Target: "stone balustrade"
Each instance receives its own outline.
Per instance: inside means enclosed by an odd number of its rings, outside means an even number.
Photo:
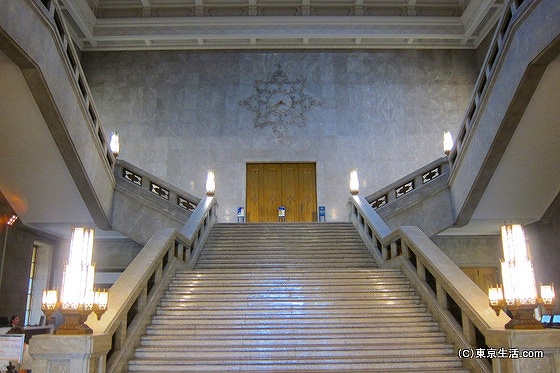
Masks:
[[[471,138],[473,137],[483,111],[487,108],[487,97],[492,90],[493,83],[497,78],[501,66],[511,46],[509,41],[514,38],[517,27],[523,22],[525,15],[534,9],[534,2],[529,6],[531,2],[522,0],[509,0],[499,21],[478,77],[468,106],[459,129],[454,140],[454,146],[447,157],[439,159],[417,170],[382,189],[365,197],[371,206],[376,209],[382,208],[386,211],[379,212],[387,223],[396,226],[408,222],[398,221],[393,222],[391,218],[395,211],[386,212],[388,205],[398,205],[391,210],[406,210],[410,205],[424,199],[421,192],[428,188],[421,188],[436,177],[441,184],[444,180],[449,188],[455,180],[452,175],[457,174]],[[423,231],[428,233],[440,231],[454,223],[454,217],[444,218],[433,230],[427,227],[421,227]],[[437,200],[431,207],[441,205],[441,200]],[[408,216],[412,216],[410,210],[404,211]],[[432,182],[429,187],[436,188]],[[480,152],[481,148],[473,151]],[[411,199],[413,195],[418,197]]]
[[[101,124],[98,113],[77,53],[74,46],[61,10],[56,1],[52,0],[34,0],[34,2],[43,13],[46,19],[50,24],[57,43],[62,50],[63,60],[76,87],[76,91],[81,97],[80,101],[86,114],[86,123],[96,135],[96,141],[105,156],[105,161],[110,168],[113,168],[116,160],[112,152],[104,130]]]
[[[170,280],[177,268],[193,268],[210,230],[216,221],[216,200],[212,197],[206,197],[200,201],[188,221],[181,230],[163,228],[156,231],[140,252],[113,285],[109,291],[108,309],[99,321],[92,313],[86,322],[94,331],[94,335],[82,336],[39,336],[42,338],[33,338],[30,347],[30,353],[33,358],[33,369],[42,372],[118,372],[124,369],[128,360],[151,318]],[[64,344],[73,337],[86,347],[78,352],[71,350],[52,348],[54,344]]]
[[[478,117],[482,104],[484,95],[488,94],[490,89],[491,83],[496,71],[496,67],[504,56],[504,40],[509,37],[514,25],[518,20],[525,6],[530,1],[522,0],[510,0],[506,6],[505,11],[498,23],[483,64],[475,85],[474,91],[459,130],[454,141],[454,146],[448,156],[449,161],[452,167],[454,166],[465,146],[471,130]]]
[[[560,361],[560,330],[505,330],[504,325],[510,319],[502,312],[498,317],[490,306],[487,295],[472,282],[454,262],[450,259],[417,227],[405,226],[392,230],[388,227],[364,197],[352,196],[349,201],[351,213],[350,218],[358,230],[368,249],[380,267],[400,268],[410,281],[438,323],[446,332],[458,353],[466,353],[464,360],[466,366],[474,371],[489,372],[502,372],[555,371],[556,361]],[[530,358],[513,357],[508,354],[513,351],[526,351],[538,353],[538,357]],[[507,351],[506,356],[491,358],[487,356],[493,351]],[[476,357],[477,350],[481,353],[481,357]]]

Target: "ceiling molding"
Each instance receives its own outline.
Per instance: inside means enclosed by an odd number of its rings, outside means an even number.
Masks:
[[[93,6],[86,0],[63,0],[63,7],[77,45],[84,51],[171,49],[360,49],[395,48],[476,49],[496,22],[501,12],[504,0],[451,0],[395,1],[391,2],[375,0],[365,1],[340,0],[335,2],[323,0],[318,2],[283,0],[271,2],[267,0],[253,1],[188,1],[128,0],[114,1],[100,0]]]

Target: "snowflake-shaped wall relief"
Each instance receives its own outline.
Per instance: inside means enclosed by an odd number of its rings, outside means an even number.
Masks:
[[[283,138],[290,126],[303,127],[306,125],[306,113],[313,108],[321,104],[319,100],[304,93],[306,87],[306,83],[305,79],[298,79],[290,81],[279,65],[272,76],[271,80],[256,80],[254,84],[257,93],[238,103],[240,105],[256,113],[255,120],[255,127],[260,128],[271,126],[273,131],[277,138]]]

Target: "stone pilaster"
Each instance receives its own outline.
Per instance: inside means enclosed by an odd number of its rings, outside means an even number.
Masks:
[[[74,336],[62,335],[37,335],[32,337],[30,341],[29,352],[33,359],[32,371],[38,373],[100,373],[105,372],[106,362],[106,356],[111,346],[111,337],[106,334],[97,334],[93,335],[78,335]]]
[[[544,330],[505,330],[497,331],[486,338],[487,345],[498,352],[502,351],[502,358],[496,358],[492,360],[493,373],[499,373],[545,372],[558,372],[560,368],[560,330],[554,329],[546,329]]]

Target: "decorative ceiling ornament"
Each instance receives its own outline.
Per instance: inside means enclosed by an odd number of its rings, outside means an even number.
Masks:
[[[290,127],[303,127],[307,124],[306,113],[314,107],[321,105],[321,102],[317,99],[304,93],[306,86],[306,79],[298,79],[290,81],[279,64],[276,71],[273,74],[271,80],[255,80],[254,85],[257,94],[251,96],[244,100],[239,102],[240,105],[256,113],[254,122],[256,128],[263,128],[267,126],[271,126],[275,136],[279,139],[283,138],[287,133]]]

